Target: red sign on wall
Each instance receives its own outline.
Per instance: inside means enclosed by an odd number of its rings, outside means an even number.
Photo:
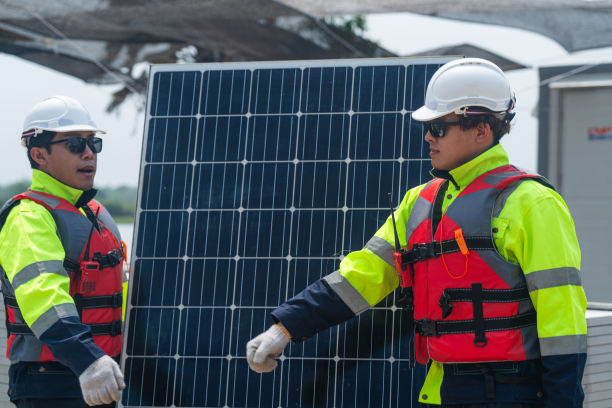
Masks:
[[[588,139],[592,141],[599,140],[612,140],[612,126],[604,126],[602,127],[588,127]]]

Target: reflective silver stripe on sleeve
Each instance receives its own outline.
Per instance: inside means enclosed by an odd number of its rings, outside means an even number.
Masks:
[[[11,284],[15,290],[20,286],[43,274],[57,274],[63,276],[68,277],[68,273],[64,268],[62,262],[57,260],[51,260],[47,261],[42,261],[33,263],[20,270],[14,277]]]
[[[65,303],[53,306],[36,319],[36,320],[30,327],[35,336],[38,338],[48,329],[61,318],[72,317],[78,317],[77,309],[74,303]]]
[[[525,274],[528,290],[531,292],[536,290],[570,285],[579,286],[581,285],[581,280],[579,271],[573,267],[563,267],[559,268],[536,271],[526,274]]]
[[[365,247],[391,266],[394,267],[393,254],[395,252],[395,248],[384,239],[374,236],[366,243]]]
[[[539,339],[540,345],[540,351],[542,356],[561,355],[583,353],[587,353],[587,339],[586,335],[570,335],[566,336],[561,336],[541,338]]]
[[[361,313],[370,308],[370,306],[366,299],[352,286],[348,280],[341,275],[338,270],[323,278],[331,288],[351,310],[356,315]]]

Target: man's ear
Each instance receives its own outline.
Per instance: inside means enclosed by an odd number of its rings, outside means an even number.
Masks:
[[[491,128],[489,124],[485,122],[480,122],[476,127],[476,140],[480,143],[488,143],[493,141],[493,133]]]
[[[49,153],[46,148],[42,147],[32,147],[30,150],[30,155],[33,161],[35,161],[39,166],[40,167],[44,167],[48,162],[48,155]]]

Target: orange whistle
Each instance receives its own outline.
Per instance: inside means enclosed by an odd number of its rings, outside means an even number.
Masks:
[[[462,229],[458,229],[454,231],[455,239],[458,244],[459,247],[462,254],[466,256],[469,254],[469,251],[466,244],[462,231]]]

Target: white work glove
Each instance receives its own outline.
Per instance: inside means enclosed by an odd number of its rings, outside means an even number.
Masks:
[[[288,335],[283,332],[277,325],[273,325],[266,331],[262,333],[248,342],[246,351],[247,361],[252,370],[259,373],[268,372],[272,371],[277,365],[276,357],[281,354],[283,350],[290,341]]]
[[[110,356],[104,355],[95,361],[79,376],[79,380],[84,400],[90,406],[105,404],[109,404],[114,401],[118,402],[121,398],[121,392],[125,387],[124,378],[119,366]]]

